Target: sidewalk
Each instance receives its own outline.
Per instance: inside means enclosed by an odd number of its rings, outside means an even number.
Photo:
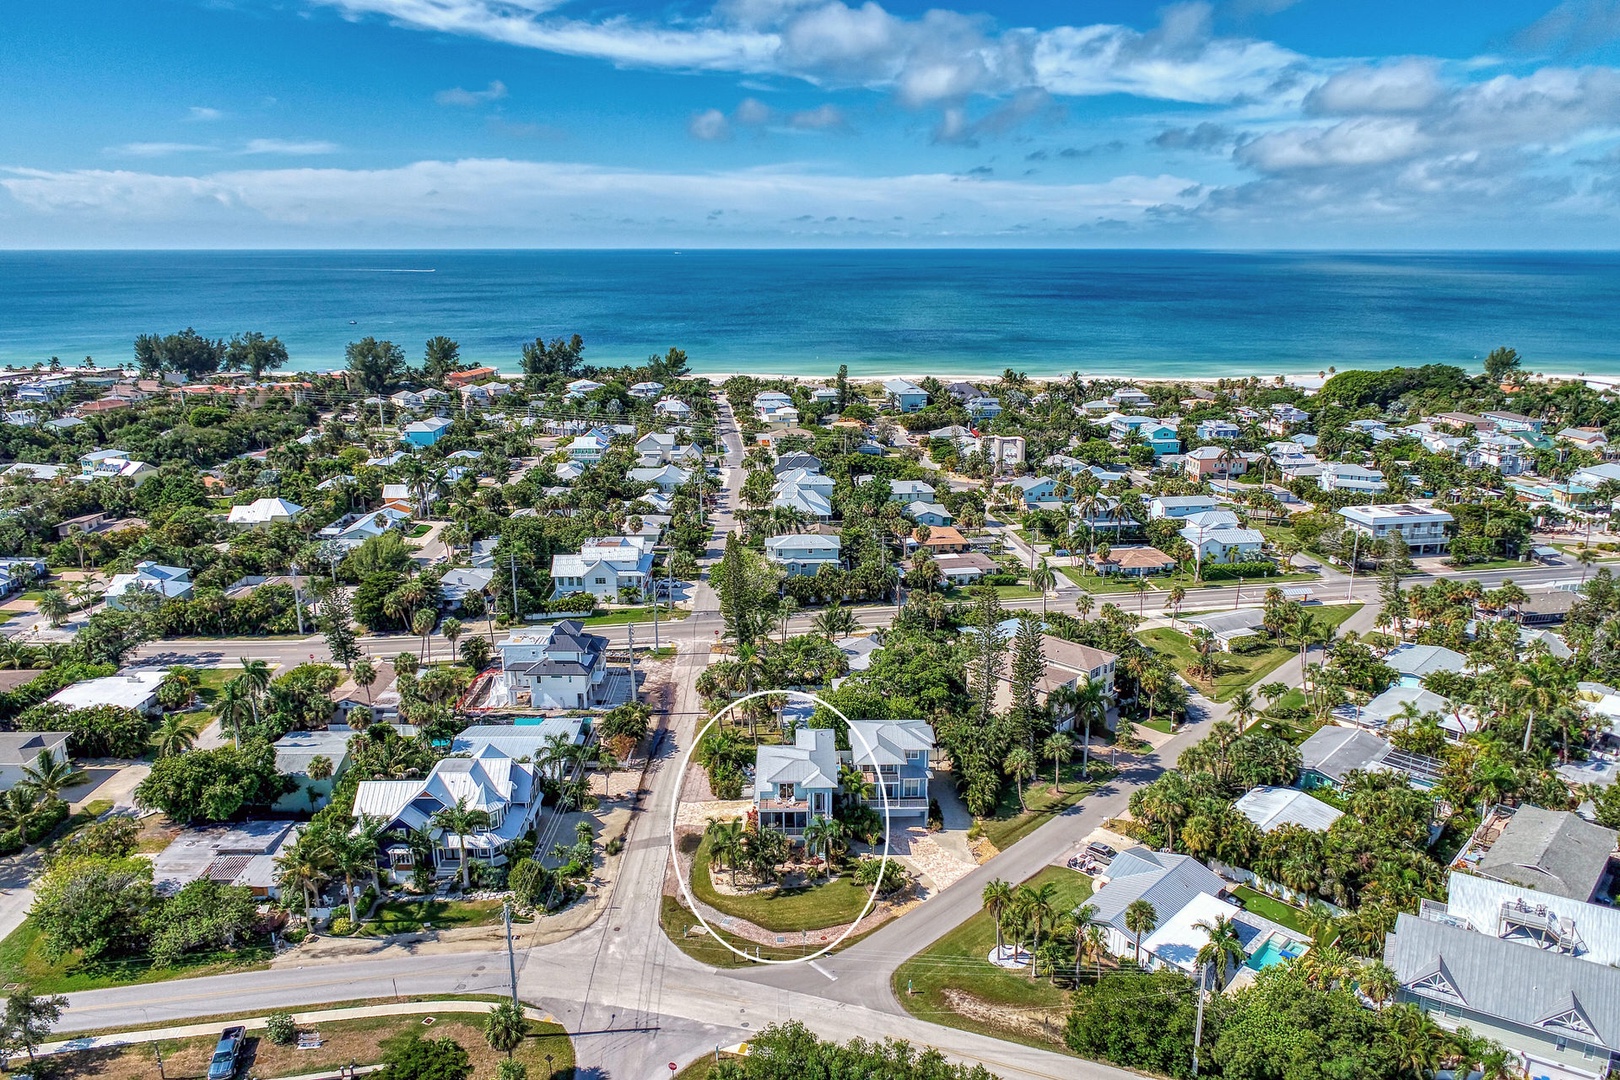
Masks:
[[[38,1056],[217,1035],[224,1026],[238,1024],[251,1031],[266,1028],[268,1015],[255,1017],[140,1030],[65,1040],[45,1044],[35,1052]],[[295,1023],[302,1025],[378,1016],[456,1013],[486,1013],[495,1007],[496,1002],[465,1000],[439,1000],[387,1003],[378,1005],[306,1011],[291,1014]],[[553,1016],[525,1005],[524,1015],[531,1020],[555,1023]],[[12,1055],[12,1060],[26,1059],[26,1053]]]

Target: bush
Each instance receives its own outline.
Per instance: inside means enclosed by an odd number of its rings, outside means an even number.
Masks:
[[[329,931],[332,936],[347,936],[353,933],[355,929],[355,925],[347,916],[341,915],[333,918]]]
[[[1202,580],[1206,582],[1212,581],[1265,578],[1281,572],[1277,565],[1269,561],[1257,561],[1226,564],[1205,564],[1201,574]]]
[[[291,1015],[285,1012],[274,1012],[267,1017],[266,1028],[267,1036],[272,1043],[281,1046],[287,1046],[292,1044],[297,1040],[298,1028]]]
[[[1256,635],[1237,638],[1230,642],[1229,647],[1230,652],[1236,655],[1249,655],[1259,653],[1267,650],[1279,643],[1263,635]]]
[[[604,846],[604,851],[606,855],[612,856],[620,854],[623,850],[625,846],[625,841],[622,835],[611,838]]]
[[[889,896],[909,885],[910,879],[896,861],[874,858],[860,860],[855,872],[855,881],[867,889],[877,884],[879,896]],[[879,878],[880,873],[882,880],[879,885]]]

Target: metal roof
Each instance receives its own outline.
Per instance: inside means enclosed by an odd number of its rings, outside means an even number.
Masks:
[[[1550,919],[1569,921],[1579,944],[1573,955],[1581,959],[1608,966],[1620,965],[1620,909],[1600,904],[1586,903],[1510,883],[1496,881],[1453,870],[1448,877],[1447,916],[1466,920],[1475,932],[1501,938],[1503,906],[1523,901],[1534,912],[1545,911]],[[1530,939],[1509,932],[1505,940],[1535,945]]]
[[[1315,832],[1324,832],[1339,818],[1343,816],[1343,812],[1297,789],[1264,785],[1252,789],[1234,803],[1234,808],[1250,819],[1263,832],[1268,832],[1285,825],[1298,825]]]

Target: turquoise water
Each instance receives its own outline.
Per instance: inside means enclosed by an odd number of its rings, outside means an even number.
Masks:
[[[46,359],[126,361],[135,335],[192,326],[213,337],[259,329],[287,342],[295,368],[317,370],[341,365],[345,343],[366,335],[394,339],[417,361],[427,337],[444,333],[460,341],[465,359],[514,370],[524,341],[579,332],[592,362],[622,364],[679,344],[697,372],[752,372],[824,376],[846,362],[853,374],[1067,373],[1212,377],[1444,361],[1472,366],[1495,345],[1513,344],[1538,371],[1620,373],[1620,253],[1302,253],[967,251],[563,252],[505,251],[257,252],[0,252],[0,364],[31,364]]]
[[[1246,966],[1258,971],[1282,962],[1298,958],[1304,951],[1297,946],[1280,946],[1275,938],[1270,938],[1246,962]]]

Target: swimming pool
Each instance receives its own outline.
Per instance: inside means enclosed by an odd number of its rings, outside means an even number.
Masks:
[[[1258,971],[1282,962],[1298,958],[1304,951],[1303,947],[1293,944],[1281,945],[1274,936],[1267,940],[1246,962],[1246,966]]]

